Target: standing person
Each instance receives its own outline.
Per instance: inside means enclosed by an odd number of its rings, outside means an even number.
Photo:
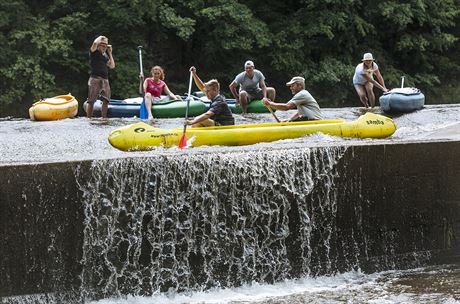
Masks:
[[[374,61],[373,55],[370,53],[365,53],[363,56],[362,62],[356,66],[355,73],[353,77],[353,84],[363,106],[367,108],[375,106],[375,96],[373,90],[374,85],[386,93],[388,90],[385,86],[384,80],[380,72],[378,65]],[[373,75],[376,75],[378,82],[374,80]]]
[[[205,83],[200,79],[196,73],[196,68],[192,66],[190,69],[190,71],[197,86],[200,90],[204,91],[208,99],[211,100],[211,105],[210,109],[206,112],[198,116],[191,120],[187,120],[185,124],[195,127],[206,127],[228,125],[234,125],[234,119],[231,111],[229,108],[224,96],[220,94],[220,86],[219,82],[215,78]]]
[[[297,108],[297,112],[289,119],[286,121],[298,121],[319,120],[323,119],[323,115],[317,102],[309,92],[305,88],[305,79],[299,76],[295,76],[288,82],[286,84],[290,89],[294,97],[286,103],[276,103],[269,100],[264,100],[264,105],[272,107],[279,110],[285,111]]]
[[[229,86],[232,93],[236,100],[236,103],[241,105],[243,110],[243,114],[247,113],[247,109],[248,105],[251,101],[259,99],[263,101],[267,100],[267,98],[273,101],[275,100],[276,92],[274,88],[270,87],[266,87],[265,81],[265,77],[261,71],[255,69],[254,64],[251,60],[245,61],[244,68],[246,70],[238,74],[233,81]],[[239,92],[237,92],[237,87],[240,85]]]
[[[108,78],[108,68],[112,69],[115,68],[115,62],[112,53],[112,46],[108,44],[108,38],[104,36],[100,36],[95,39],[90,48],[89,56],[90,58],[91,72],[88,84],[89,87],[88,92],[88,98],[86,110],[88,119],[92,117],[94,103],[99,96],[103,102],[101,112],[102,118],[107,118],[107,111],[111,95],[110,86]]]
[[[165,75],[163,68],[159,66],[153,66],[151,69],[151,77],[144,80],[143,86],[145,94],[144,96],[145,104],[140,106],[145,106],[145,110],[147,111],[148,115],[148,120],[153,120],[152,108],[152,104],[158,103],[161,99],[161,96],[163,93],[167,95],[173,100],[177,99],[181,99],[180,96],[177,96],[172,93],[164,81]]]

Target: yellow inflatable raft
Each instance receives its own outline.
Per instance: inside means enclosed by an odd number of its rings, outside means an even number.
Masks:
[[[389,118],[371,113],[366,113],[353,122],[347,122],[340,120],[327,120],[300,122],[270,123],[212,127],[204,128],[187,128],[186,136],[191,146],[212,145],[223,145],[230,146],[254,144],[260,142],[267,142],[298,137],[319,132],[335,136],[365,138],[384,138],[392,135],[396,129],[395,123]],[[110,134],[108,140],[113,147],[125,151],[148,150],[158,146],[169,147],[178,145],[183,133],[183,128],[179,128],[167,130],[156,128],[141,122],[114,130]]]
[[[31,120],[38,120],[43,121],[56,120],[74,117],[77,115],[78,109],[78,102],[72,95],[68,94],[69,95],[61,95],[46,99],[38,101],[33,104],[29,110],[29,115]]]

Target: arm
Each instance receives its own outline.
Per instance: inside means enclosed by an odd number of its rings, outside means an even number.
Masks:
[[[384,80],[381,74],[379,69],[378,68],[375,72],[375,74],[379,83],[383,89],[381,88],[384,92],[388,91],[388,90],[385,85]]]
[[[215,112],[209,111],[206,112],[196,117],[192,120],[188,120],[186,121],[187,125],[193,125],[205,120],[213,116]]]
[[[147,82],[148,78],[147,77],[143,83],[143,92],[145,93],[147,90],[147,86],[148,86]]]
[[[267,99],[266,95],[267,97],[267,90],[265,82],[262,78],[259,83],[260,88],[261,87],[263,94],[263,99],[261,100],[265,100]]]
[[[299,119],[299,113],[297,112],[286,121],[293,121],[297,119],[298,117]]]
[[[115,67],[115,62],[112,55],[112,47],[108,47],[107,50],[107,52],[109,59],[108,63],[107,61],[107,66],[112,69],[116,68]]]
[[[100,36],[96,38],[93,42],[90,48],[90,50],[92,53],[95,52],[100,42],[103,37],[104,36]]]
[[[177,96],[172,93],[167,85],[165,83],[164,91],[172,100],[181,99],[180,96]]]
[[[140,75],[139,73],[139,94],[142,96],[143,95],[145,91],[144,87],[143,83],[144,85],[144,76],[142,72]]]
[[[196,85],[199,89],[201,91],[204,93],[205,93],[205,87],[204,82],[200,79],[196,73],[196,69],[193,65],[190,69],[190,72],[192,72],[192,76]]]
[[[269,106],[278,110],[287,111],[287,110],[296,109],[297,107],[294,103],[290,102],[284,103],[277,103],[270,101],[266,98],[265,98],[264,102],[263,100],[264,105]]]
[[[230,90],[232,94],[235,98],[238,103],[239,100],[239,95],[237,91],[237,87],[238,85],[235,80],[229,85]]]

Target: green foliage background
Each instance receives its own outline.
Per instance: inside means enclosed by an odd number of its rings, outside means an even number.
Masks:
[[[366,51],[373,53],[389,88],[400,86],[400,76],[406,75],[406,86],[417,86],[427,95],[427,103],[458,103],[460,90],[456,80],[460,75],[460,13],[460,0],[413,0],[391,1],[327,0],[244,1],[228,0],[139,0],[83,1],[61,0],[50,1],[22,0],[0,2],[0,117],[11,115],[27,118],[27,109],[37,99],[71,92],[81,103],[86,99],[89,70],[88,50],[95,37],[105,34],[113,46],[116,69],[110,72],[112,98],[122,98],[137,96],[139,70],[137,46],[144,46],[144,73],[148,74],[150,67],[159,64],[167,71],[166,81],[174,93],[183,94],[186,90],[189,75],[188,68],[195,64],[202,79],[217,78],[221,83],[223,93],[229,97],[228,85],[237,73],[243,70],[244,60],[251,59],[267,78],[267,83],[277,89],[278,100],[287,100],[291,94],[284,85],[292,76],[301,75],[307,79],[307,88],[324,107],[360,105],[351,82],[354,69]]]

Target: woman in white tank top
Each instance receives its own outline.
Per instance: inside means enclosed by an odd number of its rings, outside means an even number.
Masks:
[[[353,84],[363,106],[367,108],[375,106],[375,96],[373,92],[373,86],[375,85],[383,91],[385,92],[389,90],[385,86],[384,80],[379,70],[378,65],[374,61],[373,57],[371,53],[365,53],[362,60],[362,63],[358,64],[355,70],[355,73],[353,77]],[[378,82],[374,80],[373,75],[375,75],[378,81]]]

